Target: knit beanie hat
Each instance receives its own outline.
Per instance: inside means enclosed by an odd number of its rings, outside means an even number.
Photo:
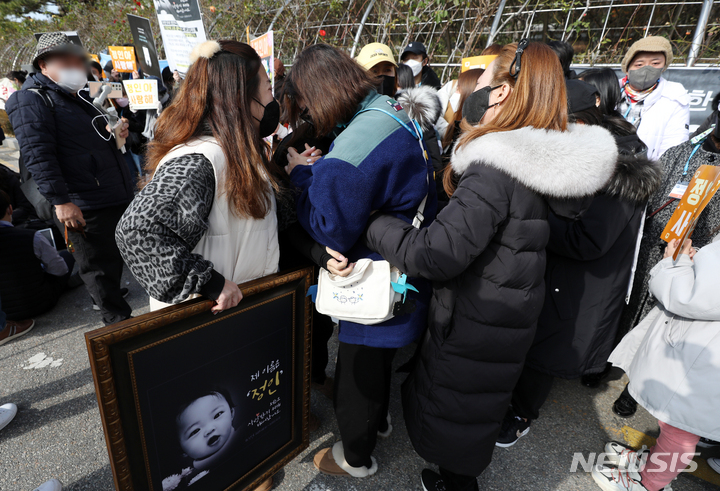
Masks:
[[[666,38],[659,36],[649,36],[635,42],[630,48],[623,59],[621,65],[622,71],[627,74],[628,70],[628,67],[637,54],[643,52],[662,52],[665,56],[665,65],[664,70],[666,70],[673,60],[673,52],[671,44]]]

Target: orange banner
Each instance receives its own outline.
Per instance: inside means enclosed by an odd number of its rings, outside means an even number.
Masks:
[[[134,47],[130,46],[109,46],[108,48],[110,56],[111,56],[114,69],[119,72],[123,72],[130,73],[137,70]]]
[[[683,243],[690,238],[700,215],[720,186],[720,167],[707,165],[702,165],[696,171],[676,209],[661,235],[661,239],[668,243],[675,239],[679,239],[681,244],[672,258],[676,260]]]

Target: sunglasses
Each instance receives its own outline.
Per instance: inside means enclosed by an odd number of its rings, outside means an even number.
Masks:
[[[529,39],[522,39],[519,43],[516,51],[515,58],[509,70],[509,74],[516,79],[520,71],[521,67],[521,57],[524,51],[529,45]]]

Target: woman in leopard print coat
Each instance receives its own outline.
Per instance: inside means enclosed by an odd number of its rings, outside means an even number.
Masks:
[[[154,141],[149,144],[148,169],[152,178],[131,203],[116,229],[116,240],[125,261],[135,277],[150,294],[152,310],[201,294],[217,301],[214,312],[234,307],[243,297],[236,284],[277,272],[279,256],[275,193],[279,187],[269,166],[263,138],[276,129],[278,116],[269,80],[256,52],[247,44],[234,41],[208,41],[197,46],[191,55],[192,63],[180,92],[159,119]]]

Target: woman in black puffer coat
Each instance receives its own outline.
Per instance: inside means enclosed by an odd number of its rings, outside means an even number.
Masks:
[[[453,174],[447,174],[446,188],[452,196],[449,203],[430,226],[420,231],[392,217],[381,215],[372,218],[366,234],[368,244],[405,273],[434,280],[428,332],[422,345],[420,361],[403,386],[404,417],[414,448],[423,458],[440,466],[441,475],[428,470],[422,472],[423,487],[429,491],[477,490],[476,477],[489,465],[498,432],[534,336],[535,328],[544,300],[545,248],[549,237],[548,200],[586,197],[599,191],[612,176],[618,151],[611,134],[601,127],[568,125],[564,77],[557,57],[547,46],[533,42],[516,54],[517,44],[506,45],[479,80],[479,90],[465,102],[471,113],[483,113],[478,127],[468,127],[451,160]]]

